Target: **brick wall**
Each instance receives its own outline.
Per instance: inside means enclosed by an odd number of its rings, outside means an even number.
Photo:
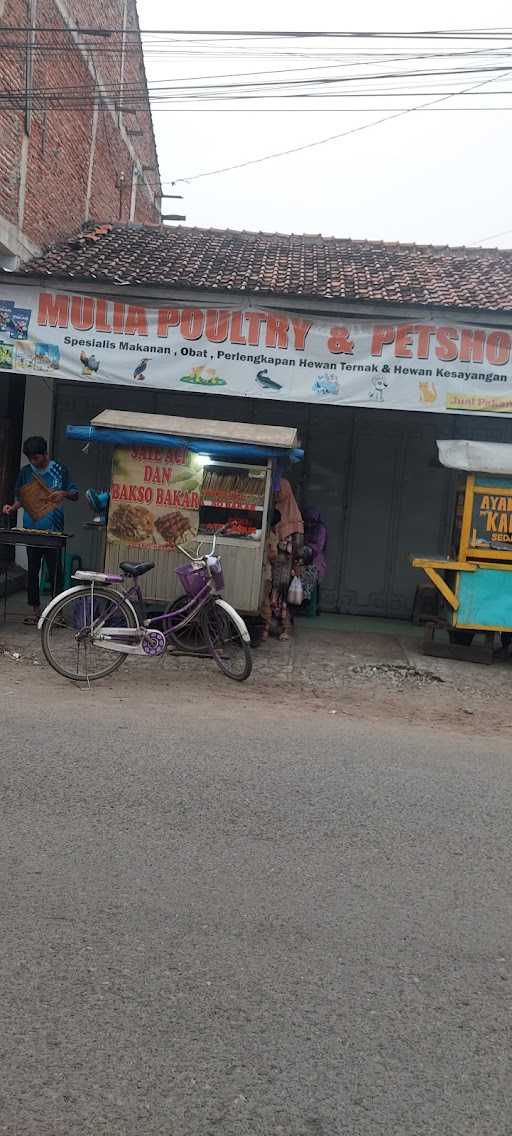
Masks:
[[[144,85],[145,77],[140,39],[133,35],[126,37],[123,59],[123,41],[120,32],[108,39],[80,38],[89,48],[80,50],[72,31],[78,27],[122,28],[125,0],[36,0],[34,25],[60,30],[60,35],[37,31],[32,54],[32,111],[28,132],[24,100],[26,49],[22,27],[29,23],[32,0],[4,0],[1,23],[14,30],[0,32],[0,93],[10,92],[17,105],[8,107],[0,100],[0,219],[16,226],[21,216],[23,237],[40,248],[78,229],[84,220],[109,221],[121,219],[158,223],[159,215],[155,194],[159,189],[158,166],[150,113],[142,108],[136,115],[111,109],[94,110],[95,94],[99,88],[118,98],[122,76],[125,86]],[[135,0],[126,0],[126,28],[138,31]],[[80,98],[80,107],[71,108],[68,101]]]

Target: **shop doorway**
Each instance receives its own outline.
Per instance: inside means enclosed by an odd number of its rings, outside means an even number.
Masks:
[[[389,412],[355,411],[354,415],[345,509],[341,535],[341,566],[336,608],[344,614],[406,618],[410,617],[416,582],[408,560],[412,551],[431,549],[440,553],[446,546],[449,525],[451,477],[449,472],[439,467],[436,460],[436,438],[450,435],[450,421],[439,416]]]

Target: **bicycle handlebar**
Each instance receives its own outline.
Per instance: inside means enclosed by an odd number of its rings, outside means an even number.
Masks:
[[[200,557],[199,553],[204,541],[201,541],[197,547],[196,554],[192,555],[180,545],[176,544],[176,548],[191,561],[195,561],[201,559],[207,559],[204,557]],[[209,555],[215,555],[216,541],[218,536],[228,526],[226,522],[213,536],[213,540],[211,549]]]

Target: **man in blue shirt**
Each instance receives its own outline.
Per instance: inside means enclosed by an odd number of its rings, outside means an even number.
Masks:
[[[49,457],[46,439],[39,436],[33,436],[24,441],[23,452],[29,463],[22,468],[15,484],[15,500],[12,505],[4,505],[3,512],[8,515],[20,507],[18,496],[22,487],[26,486],[35,478],[46,485],[52,493],[52,509],[44,516],[36,520],[24,509],[23,524],[25,528],[59,532],[64,531],[64,518],[63,503],[67,500],[76,501],[79,495],[77,487],[71,480],[67,468]],[[42,560],[46,562],[49,579],[54,582],[54,591],[58,592],[62,586],[62,571],[60,551],[27,546],[28,576],[28,602],[34,611],[30,622],[37,622],[41,611],[39,585],[39,578]]]

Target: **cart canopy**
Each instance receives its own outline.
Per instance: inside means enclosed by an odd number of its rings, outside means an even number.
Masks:
[[[507,476],[512,476],[512,444],[485,442],[459,439],[455,440],[437,440],[440,462],[445,467],[470,473],[479,472]]]
[[[272,426],[263,424],[239,423],[112,410],[105,410],[91,421],[90,426],[67,426],[66,435],[74,439],[115,444],[140,444],[186,448],[198,453],[205,453],[218,458],[290,458],[293,462],[303,459],[303,450],[297,447],[297,431],[295,427]]]

